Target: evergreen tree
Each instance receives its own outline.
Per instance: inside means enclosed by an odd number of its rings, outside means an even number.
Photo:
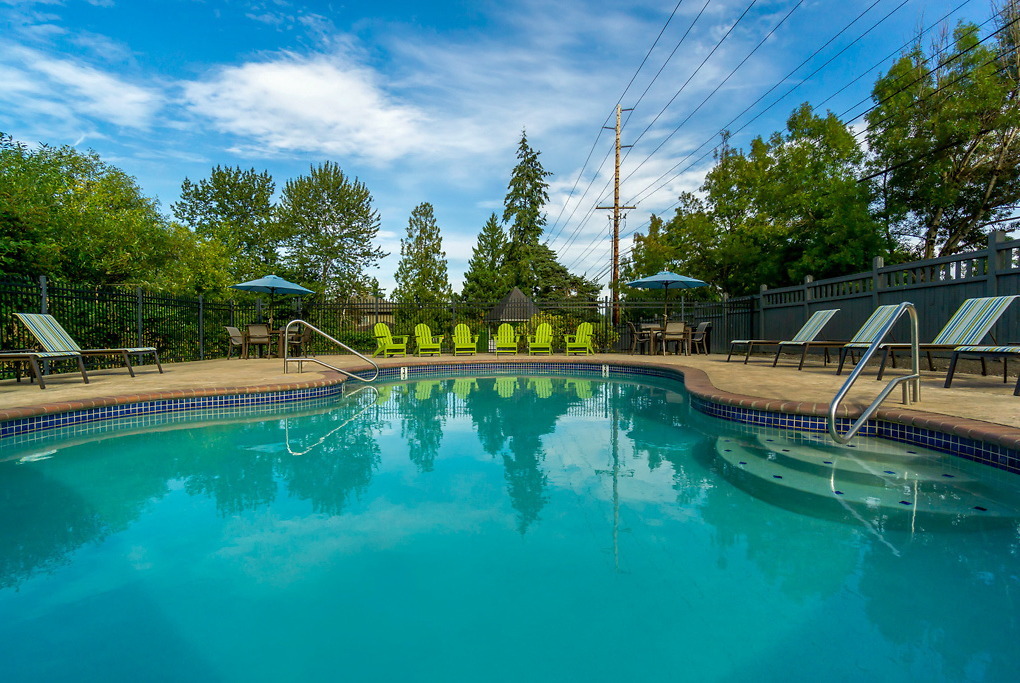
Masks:
[[[480,232],[465,274],[464,284],[460,298],[466,302],[494,302],[500,300],[509,291],[504,270],[507,243],[505,234],[495,213],[492,213]]]
[[[509,287],[517,286],[526,293],[533,293],[538,283],[533,262],[546,221],[543,211],[548,199],[548,184],[544,179],[552,174],[544,170],[539,160],[539,153],[531,148],[523,130],[517,153],[518,162],[512,172],[504,205],[503,222],[507,225],[508,241],[505,261]]]
[[[372,244],[379,230],[379,214],[372,206],[372,196],[363,182],[347,177],[336,163],[326,162],[318,167],[312,167],[309,175],[290,180],[285,185],[277,212],[278,219],[285,236],[287,275],[317,292],[347,296],[368,292],[370,280],[366,272],[387,254]]]
[[[432,205],[424,201],[412,211],[408,224],[406,238],[401,240],[401,256],[395,275],[394,299],[401,303],[415,305],[408,307],[399,307],[396,317],[398,322],[426,322],[435,327],[442,327],[448,317],[440,307],[451,300],[452,294],[448,279],[448,268],[439,227],[436,222]]]

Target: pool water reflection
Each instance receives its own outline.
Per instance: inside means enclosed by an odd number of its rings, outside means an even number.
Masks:
[[[909,475],[889,474],[863,457],[807,451],[824,446],[799,437],[792,448],[777,432],[727,423],[690,411],[682,385],[665,379],[630,382],[577,377],[497,377],[431,379],[364,390],[327,407],[210,424],[178,424],[145,433],[109,433],[0,449],[0,642],[5,643],[4,680],[398,680],[402,681],[691,680],[1014,680],[1020,661],[1015,649],[1018,533],[1016,477],[932,453],[916,452]],[[911,504],[839,500],[802,470],[815,455],[823,462],[840,458],[850,486],[876,481],[910,496],[937,476],[939,501],[979,491],[994,517],[925,509],[917,496]]]

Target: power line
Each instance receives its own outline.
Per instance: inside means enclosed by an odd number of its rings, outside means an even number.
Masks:
[[[808,63],[824,49],[856,23],[882,0],[875,0],[866,8],[855,17],[839,31],[829,38],[823,45],[818,48],[781,80],[776,83],[767,91],[754,102],[746,108],[725,126],[728,126],[745,114],[778,87],[803,66]],[[900,4],[868,29],[839,51],[823,65],[810,74],[797,85],[790,89],[768,107],[744,125],[741,130],[777,104],[808,79],[830,63],[837,57],[852,46],[904,5],[909,0],[903,0]],[[695,153],[707,144],[713,139],[714,135],[705,141],[683,159],[666,172],[662,174],[648,186],[642,190],[630,200],[627,202],[637,204],[641,200],[641,196],[653,185],[667,176],[675,170]],[[653,152],[647,155],[641,166],[656,152],[662,147],[661,143]],[[668,180],[653,191],[653,192],[668,184]],[[601,233],[594,238],[592,243],[602,237]],[[586,250],[577,260],[583,258],[588,254]],[[637,169],[636,169],[628,175],[629,179]],[[679,125],[670,136],[679,130]],[[707,155],[702,155],[697,161],[699,161]],[[682,172],[685,172],[691,167],[689,167]],[[684,121],[689,120],[690,116]],[[590,243],[588,251],[590,251]],[[730,75],[732,76],[735,70]]]
[[[682,4],[684,0],[679,0],[667,19],[655,40],[654,40],[652,44],[634,73],[618,100],[617,105],[621,104],[623,99],[631,87],[664,33],[678,10]],[[608,123],[612,116],[612,111],[611,111],[597,134],[591,149],[589,151],[584,163],[581,168],[570,192],[554,222],[551,229],[555,229],[565,208],[577,187],[583,174],[583,172],[591,158],[592,155],[597,146],[599,140],[606,123]],[[655,81],[662,69],[661,67],[660,69],[653,78],[649,86]],[[543,242],[547,244],[557,235],[552,235]],[[679,42],[674,50],[674,53],[679,46]],[[562,228],[557,233],[562,232]],[[641,97],[645,96],[643,92]],[[647,87],[645,91],[647,93]]]

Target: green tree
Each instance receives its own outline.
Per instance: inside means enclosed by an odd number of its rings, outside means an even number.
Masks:
[[[273,216],[272,196],[275,190],[275,183],[268,172],[216,166],[212,169],[209,178],[193,182],[187,178],[183,181],[180,198],[171,208],[176,218],[202,238],[219,241],[232,256],[231,274],[236,281],[253,279],[275,271],[280,261],[279,251],[281,236]]]
[[[789,117],[786,131],[752,141],[747,152],[729,147],[726,136],[703,186],[704,197],[683,194],[674,216],[666,223],[653,222],[654,230],[636,240],[633,268],[650,271],[629,273],[647,275],[662,267],[715,284],[731,294],[754,293],[762,283],[774,288],[802,281],[807,274],[821,279],[859,271],[869,267],[872,256],[887,253],[890,246],[870,209],[874,197],[872,184],[856,182],[863,164],[863,153],[849,129],[831,113],[821,118],[805,103]],[[708,296],[712,290],[704,290],[691,296]]]
[[[553,174],[544,170],[539,159],[539,153],[529,146],[526,136],[523,130],[516,157],[519,161],[513,170],[504,202],[503,222],[507,225],[507,244],[505,265],[507,272],[509,287],[517,286],[524,292],[533,292],[538,283],[537,276],[533,268],[535,253],[546,223],[544,208],[548,200],[548,184],[545,179]]]
[[[312,167],[309,174],[286,182],[277,211],[277,216],[285,237],[285,264],[291,277],[319,293],[336,294],[367,293],[370,288],[370,277],[366,271],[387,254],[373,244],[380,224],[378,213],[372,206],[372,196],[363,182],[347,177],[336,163],[327,162]]]
[[[978,247],[985,241],[989,225],[1012,216],[1020,201],[1020,110],[1017,105],[1020,94],[1018,43],[1020,24],[1016,1],[1008,2],[999,15],[1000,32],[995,43],[982,43],[976,25],[960,24],[949,38],[926,55],[919,42],[876,82],[872,95],[877,105],[868,113],[868,143],[872,151],[871,170],[879,175],[882,189],[880,210],[891,235],[901,240],[914,255],[924,259],[947,255]]]
[[[185,292],[201,281],[214,286],[221,281],[226,262],[216,249],[179,230],[160,213],[158,201],[145,196],[132,177],[102,161],[94,151],[82,152],[73,148],[42,146],[33,150],[0,133],[0,260],[5,272],[31,276],[46,275],[76,283],[99,284],[134,284]],[[179,255],[182,250],[195,256],[190,265],[203,265],[201,274],[188,271]]]
[[[531,269],[534,274],[536,283],[531,290],[536,301],[594,301],[602,288],[595,282],[569,272],[567,268],[557,261],[555,253],[546,244],[538,244],[532,248],[532,258]]]
[[[510,289],[506,281],[504,264],[506,256],[506,236],[494,212],[486,222],[478,236],[465,276],[460,299],[466,302],[498,302]]]
[[[442,238],[431,203],[423,202],[413,209],[408,222],[406,237],[401,240],[401,257],[395,275],[396,286],[394,292],[395,301],[412,305],[398,308],[397,321],[417,320],[435,325],[442,324],[446,316],[438,315],[440,306],[451,301],[452,294],[448,279],[446,255],[442,248]]]

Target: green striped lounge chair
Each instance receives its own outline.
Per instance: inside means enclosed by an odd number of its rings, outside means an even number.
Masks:
[[[1003,361],[1003,382],[1008,382],[1008,358],[1013,357],[1020,358],[1020,344],[996,346],[986,346],[970,345],[957,347],[953,351],[945,383],[945,388],[950,388],[960,356],[974,356],[982,359],[982,375],[986,374],[985,359],[992,357],[1001,357]],[[1013,394],[1015,396],[1020,396],[1020,375],[1017,381]]]
[[[153,347],[130,347],[95,349],[82,349],[64,329],[52,315],[46,314],[16,313],[16,317],[24,324],[47,353],[76,353],[86,357],[93,356],[118,356],[123,359],[131,377],[135,376],[130,360],[130,356],[152,355],[159,372],[163,373],[157,350]]]
[[[815,311],[795,335],[789,340],[774,340],[764,339],[742,340],[732,340],[726,362],[730,360],[737,346],[746,346],[744,362],[746,365],[755,346],[778,346],[782,351],[782,345],[803,345],[801,363],[798,369],[802,368],[809,347],[808,343],[813,342],[822,329],[839,309]],[[826,349],[826,362],[828,358]]]
[[[32,377],[38,380],[40,389],[46,389],[40,361],[75,359],[85,383],[89,384],[89,380],[85,369],[81,354],[77,352],[45,352],[23,351],[0,352],[0,362],[25,362],[29,364]],[[16,374],[18,381],[20,381],[20,374]],[[16,373],[20,372],[16,368]]]
[[[919,350],[926,353],[930,370],[935,370],[931,352],[951,352],[960,347],[978,347],[991,329],[1014,300],[1020,297],[1020,295],[1003,296],[966,299],[931,342],[919,344]],[[888,360],[895,368],[895,351],[909,351],[912,346],[908,343],[882,343],[879,348],[883,352],[877,379],[881,381]],[[984,358],[989,355],[974,354]],[[860,349],[862,345],[858,344],[854,347]]]

